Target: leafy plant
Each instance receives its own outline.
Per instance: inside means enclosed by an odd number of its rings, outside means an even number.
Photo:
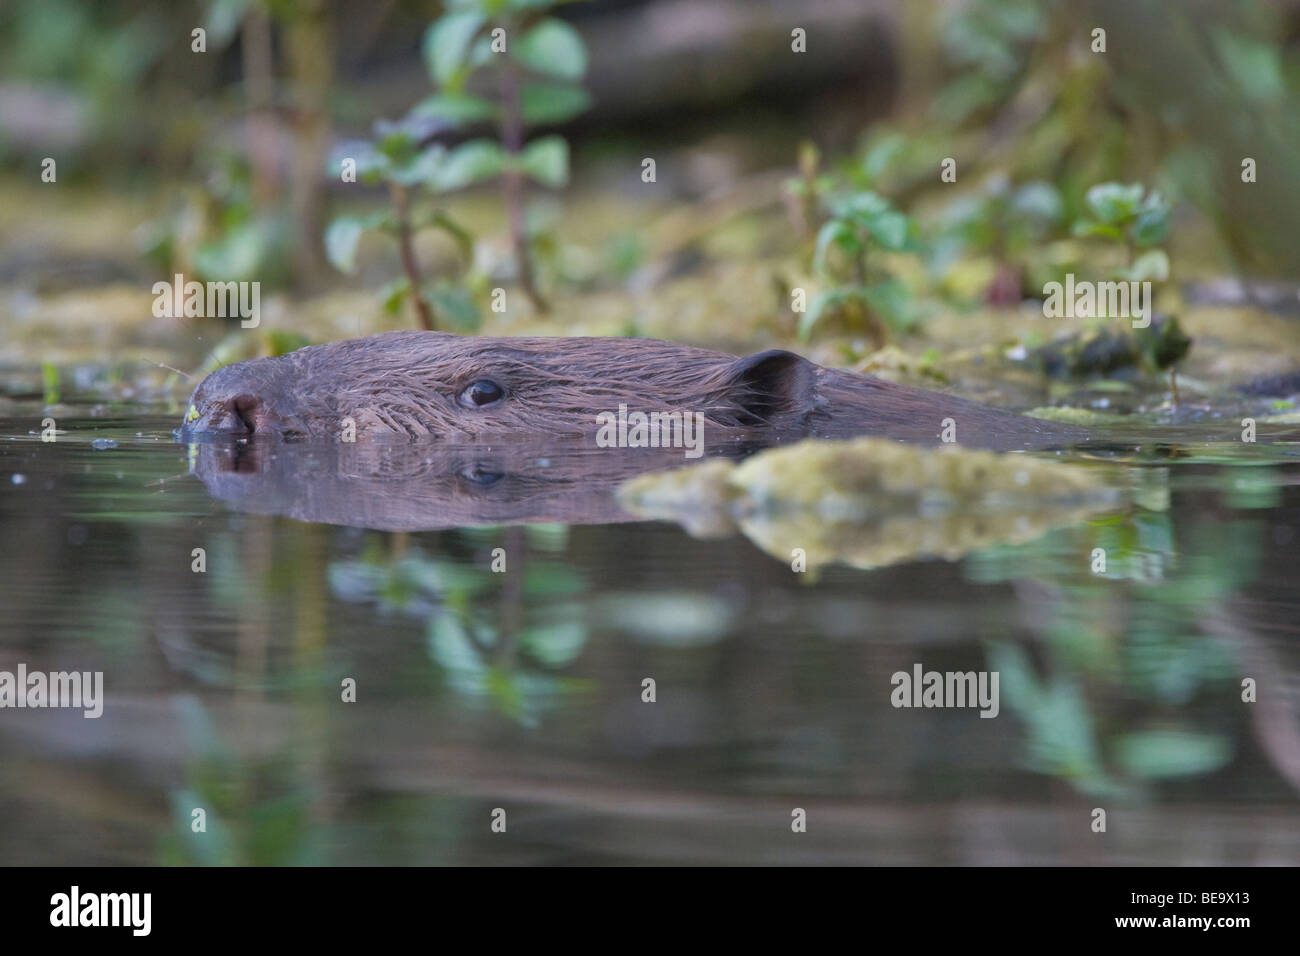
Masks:
[[[144,224],[135,236],[140,253],[167,275],[178,271],[202,281],[258,281],[275,286],[289,279],[292,228],[285,210],[265,207],[254,195],[251,166],[245,156],[222,150],[213,156],[205,170],[203,187],[188,189],[166,214]]]
[[[960,124],[1002,104],[1014,95],[1031,63],[1033,50],[1047,34],[1057,8],[1055,3],[1044,4],[1037,0],[974,0],[955,8],[942,25],[942,40],[947,59],[955,68],[955,75],[936,97],[933,108],[940,122]]]
[[[919,250],[918,230],[914,221],[893,207],[888,200],[870,190],[832,197],[827,200],[830,217],[818,232],[814,256],[814,269],[837,284],[814,297],[800,323],[799,336],[807,341],[817,323],[831,313],[860,318],[878,344],[884,344],[887,328],[902,332],[914,324],[910,293],[905,285],[875,262],[872,252],[912,253]]]
[[[446,13],[430,26],[423,40],[424,61],[438,92],[415,105],[402,121],[378,126],[379,137],[358,167],[358,178],[389,183],[394,212],[361,219],[347,218],[332,223],[325,241],[331,260],[344,269],[352,267],[357,241],[367,231],[378,229],[397,235],[407,282],[393,292],[400,297],[419,289],[414,298],[425,328],[433,325],[432,305],[441,299],[442,315],[470,314],[463,302],[450,302],[450,288],[422,289],[411,244],[412,232],[430,226],[448,231],[470,252],[473,238],[440,211],[413,208],[420,192],[444,193],[492,180],[500,181],[519,282],[539,312],[548,308],[535,279],[525,212],[525,185],[528,180],[556,189],[568,182],[569,152],[567,141],[556,134],[527,139],[528,128],[567,121],[587,109],[591,100],[579,83],[587,68],[586,48],[577,32],[565,22],[546,13],[557,3],[546,0],[449,0]],[[426,140],[448,130],[459,130],[488,122],[498,123],[499,139],[473,138],[450,149]]]
[[[355,163],[358,181],[388,186],[392,207],[366,216],[345,216],[335,219],[325,231],[326,258],[339,270],[348,273],[356,272],[356,253],[361,237],[374,231],[390,236],[397,242],[404,277],[385,288],[383,298],[386,310],[396,313],[408,299],[414,305],[420,325],[426,329],[449,325],[471,332],[479,323],[478,309],[468,295],[445,275],[427,283],[421,275],[414,248],[414,234],[427,229],[438,229],[450,235],[459,248],[463,264],[473,258],[473,236],[436,203],[436,195],[456,187],[460,180],[447,147],[437,143],[422,147],[415,125],[408,123],[377,122],[375,141],[350,144],[343,149]]]
[[[1086,205],[1090,215],[1074,222],[1073,233],[1078,236],[1103,238],[1124,245],[1126,266],[1117,277],[1134,281],[1166,281],[1169,274],[1169,260],[1167,254],[1157,247],[1167,238],[1170,207],[1159,192],[1146,190],[1140,183],[1125,185],[1114,181],[1092,186],[1086,194]],[[1138,256],[1138,249],[1148,250]]]
[[[1010,305],[1021,300],[1030,257],[1061,223],[1065,216],[1065,205],[1059,191],[1050,183],[1038,180],[1015,186],[1004,174],[989,177],[977,193],[959,198],[946,210],[942,245],[955,253],[975,253],[992,257],[997,266],[996,274],[985,293],[985,298],[990,305]]]

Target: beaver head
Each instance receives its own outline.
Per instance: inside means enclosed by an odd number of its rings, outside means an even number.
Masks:
[[[221,435],[235,437],[328,438],[343,432],[349,419],[357,438],[439,439],[461,441],[516,434],[585,434],[595,430],[597,414],[627,405],[630,410],[703,413],[706,424],[724,428],[802,431],[815,406],[814,383],[818,366],[791,352],[773,350],[742,357],[649,339],[605,338],[486,338],[422,331],[401,331],[310,347],[278,357],[229,364],[205,378],[193,393],[181,436]]]

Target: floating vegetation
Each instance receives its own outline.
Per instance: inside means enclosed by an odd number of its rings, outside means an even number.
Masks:
[[[1127,500],[1122,478],[1109,468],[951,447],[938,450],[908,446],[875,438],[846,442],[808,441],[762,452],[738,465],[716,460],[697,467],[637,477],[621,486],[621,505],[640,517],[676,521],[698,537],[718,537],[741,531],[765,551],[780,560],[798,559],[797,548],[811,565],[839,562],[866,569],[925,557],[955,559],[980,546],[1029,541],[1053,528],[1077,523]]]

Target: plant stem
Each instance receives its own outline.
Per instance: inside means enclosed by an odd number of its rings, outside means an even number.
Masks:
[[[294,249],[295,278],[304,286],[309,286],[326,270],[321,239],[323,231],[322,214],[326,200],[325,159],[329,149],[334,61],[333,13],[325,0],[296,0],[285,30],[285,52],[293,104],[293,144],[291,172],[287,182],[296,238]]]
[[[524,178],[516,163],[523,146],[524,130],[517,70],[507,60],[501,72],[500,91],[502,106],[501,132],[503,147],[511,166],[502,176],[503,197],[507,213],[509,230],[520,284],[536,310],[542,313],[549,312],[549,307],[536,288],[525,229]]]
[[[259,4],[250,5],[243,22],[241,44],[244,78],[248,107],[249,150],[253,195],[260,208],[272,207],[278,193],[274,120],[272,112],[274,100],[274,72],[270,20],[266,9]]]
[[[411,290],[411,294],[421,328],[432,331],[436,328],[432,313],[423,295],[420,276],[414,252],[409,217],[409,202],[406,188],[398,183],[389,183],[395,210],[398,228],[398,238],[401,262]]]

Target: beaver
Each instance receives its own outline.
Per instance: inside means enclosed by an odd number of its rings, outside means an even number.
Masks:
[[[1090,434],[1080,427],[1025,417],[946,394],[892,383],[875,377],[823,367],[787,350],[773,349],[742,357],[665,341],[635,338],[476,337],[429,331],[398,331],[304,348],[282,356],[237,362],[211,373],[195,389],[179,436],[185,441],[216,435],[242,439],[483,442],[519,436],[593,436],[602,416],[625,410],[698,416],[707,443],[761,440],[765,444],[808,438],[842,438],[871,435],[909,442],[950,442],[995,450],[1038,449],[1083,443]]]

